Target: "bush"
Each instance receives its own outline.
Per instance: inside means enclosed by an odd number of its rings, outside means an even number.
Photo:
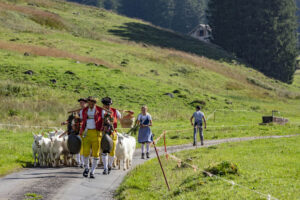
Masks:
[[[227,161],[221,161],[223,162],[213,164],[206,168],[204,170],[211,173],[211,174],[218,175],[222,176],[230,174],[234,174],[238,175],[238,166],[235,164],[231,162]],[[205,173],[203,174],[207,176],[207,174]]]
[[[8,115],[11,117],[19,115],[19,111],[17,110],[10,109],[8,112]]]
[[[257,111],[261,109],[260,106],[251,106],[250,108],[252,109],[250,110]]]

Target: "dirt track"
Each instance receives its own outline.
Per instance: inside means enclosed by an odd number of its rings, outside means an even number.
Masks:
[[[111,174],[107,176],[102,175],[102,169],[96,169],[96,179],[92,180],[91,179],[82,177],[82,169],[78,168],[51,168],[47,169],[37,168],[32,168],[30,169],[26,169],[20,172],[14,173],[0,179],[0,200],[23,200],[26,193],[35,193],[43,196],[43,199],[56,200],[60,199],[67,200],[82,200],[86,199],[93,200],[102,200],[113,199],[114,192],[118,187],[127,173],[129,171],[117,170],[113,170]],[[215,140],[206,141],[204,147],[223,143],[247,141],[261,139],[273,138],[292,137],[297,135],[288,135],[286,136],[270,136],[256,137],[234,138]],[[172,146],[168,147],[168,152],[171,153],[183,150],[193,149],[194,147],[189,144],[188,145]],[[140,150],[138,149],[134,155],[133,166],[134,167],[145,162],[147,160],[140,160]],[[151,157],[154,159],[155,155],[152,149]],[[162,154],[163,148],[159,148]]]

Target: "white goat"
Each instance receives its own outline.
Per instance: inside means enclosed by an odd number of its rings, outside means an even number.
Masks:
[[[136,147],[136,140],[135,138],[131,136],[127,136],[130,142],[130,145],[131,149],[129,149],[129,165],[131,168],[132,164],[133,157]]]
[[[40,166],[41,160],[41,145],[43,136],[39,134],[40,135],[37,135],[33,134],[34,140],[33,145],[32,143],[32,147],[34,162],[34,166],[35,168],[38,163]]]
[[[63,151],[62,153],[64,157],[64,165],[67,166],[76,166],[77,164],[75,157],[75,155],[71,155],[68,147],[68,136],[66,135],[64,136],[63,137],[63,144],[62,142]]]
[[[50,154],[51,144],[51,140],[48,138],[42,137],[41,144],[41,166],[45,167],[50,165],[48,164],[52,163],[50,161]]]
[[[51,163],[53,167],[55,167],[59,165],[60,157],[61,153],[62,154],[63,149],[62,142],[63,144],[63,139],[58,137],[65,132],[64,131],[60,129],[61,130],[58,130],[52,131],[48,133],[48,136],[51,141],[50,156]]]
[[[64,142],[63,138],[59,138],[59,136],[57,135],[53,137],[52,136],[51,141],[50,156],[51,162],[53,167],[55,167],[59,166],[60,162],[60,157],[63,151],[63,142]]]
[[[119,167],[120,170],[121,166],[120,161],[123,160],[123,170],[129,169],[129,168],[131,165],[134,152],[135,151],[136,141],[132,136],[126,136],[118,133],[118,141],[116,146],[116,150],[117,164]]]

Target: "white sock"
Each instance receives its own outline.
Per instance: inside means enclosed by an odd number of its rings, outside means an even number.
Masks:
[[[99,161],[99,158],[93,158],[92,166],[91,170],[91,174],[94,174],[95,170],[98,165]]]
[[[104,169],[106,169],[107,171],[108,167],[108,155],[106,154],[102,154],[102,159],[104,167]]]
[[[84,157],[84,165],[85,169],[89,169],[89,157]]]
[[[114,156],[109,156],[109,161],[108,166],[111,167],[112,167],[112,165],[114,161]]]
[[[143,154],[144,152],[144,144],[141,144],[141,150]]]
[[[148,154],[150,150],[150,143],[148,143],[146,144],[147,152]]]
[[[81,161],[82,166],[84,163],[84,156],[82,155],[80,155]]]
[[[76,160],[79,166],[81,163],[81,161],[80,154],[76,154]]]

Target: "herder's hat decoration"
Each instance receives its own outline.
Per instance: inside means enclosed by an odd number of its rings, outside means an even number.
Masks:
[[[88,101],[92,102],[97,103],[97,98],[90,96],[87,98],[87,102]]]

